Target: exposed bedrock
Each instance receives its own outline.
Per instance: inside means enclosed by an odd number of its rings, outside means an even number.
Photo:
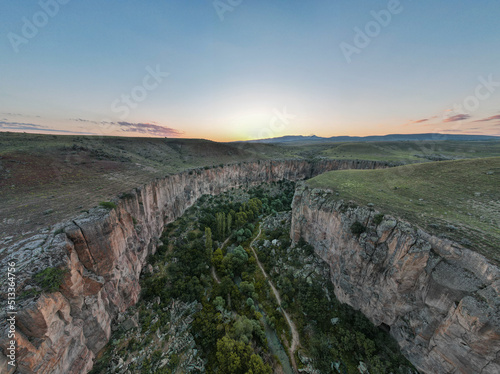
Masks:
[[[111,324],[118,314],[137,302],[140,292],[139,277],[148,255],[154,253],[164,225],[176,219],[203,194],[217,194],[234,187],[246,186],[285,179],[298,180],[308,178],[329,170],[346,169],[369,169],[388,166],[387,164],[367,161],[323,161],[312,163],[300,160],[264,161],[188,171],[166,177],[136,189],[116,202],[117,208],[110,210],[95,208],[69,222],[63,223],[46,231],[0,249],[0,274],[7,274],[7,264],[12,261],[16,263],[18,306],[16,339],[17,343],[16,361],[17,367],[8,366],[7,349],[9,343],[6,310],[6,288],[2,289],[1,301],[0,347],[4,348],[0,355],[0,372],[37,373],[86,373],[91,369],[95,355],[106,345],[111,333]],[[67,269],[60,292],[47,293],[34,297],[19,297],[24,293],[29,292],[32,275],[48,267],[63,267]]]
[[[294,241],[303,238],[315,248],[315,252],[329,264],[331,277],[338,299],[361,311],[375,324],[389,326],[391,335],[396,339],[405,355],[422,373],[450,373],[491,374],[500,373],[500,270],[483,256],[454,242],[430,235],[410,223],[386,215],[380,224],[375,224],[373,218],[377,212],[367,207],[359,207],[340,200],[330,192],[299,186],[296,191],[293,204],[291,235]],[[357,221],[366,226],[366,231],[358,236],[351,233],[351,225]]]

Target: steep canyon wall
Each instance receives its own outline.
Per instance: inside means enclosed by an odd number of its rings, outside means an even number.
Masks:
[[[338,299],[361,311],[375,324],[389,326],[391,334],[398,342],[404,354],[422,373],[450,373],[491,374],[500,373],[500,269],[481,255],[451,241],[430,235],[412,224],[387,215],[379,224],[373,222],[376,212],[368,207],[360,207],[341,200],[330,191],[312,189],[303,185],[297,188],[293,203],[291,235],[294,241],[303,238],[313,246],[317,254],[328,263],[331,269],[330,274]],[[366,232],[358,236],[351,232],[351,225],[357,221],[367,227]]]
[[[7,351],[9,344],[5,293],[0,300],[1,315],[0,322],[0,373],[87,373],[92,367],[94,357],[106,344],[111,334],[111,324],[118,314],[137,302],[140,292],[139,277],[148,255],[154,253],[164,225],[176,219],[203,194],[217,194],[234,187],[246,186],[285,179],[300,180],[314,176],[329,170],[346,169],[369,169],[389,166],[383,163],[363,161],[339,161],[329,160],[311,163],[299,160],[264,161],[188,171],[166,177],[152,182],[127,194],[118,201],[115,209],[94,208],[87,213],[33,236],[0,249],[0,274],[7,274],[8,263],[15,263],[17,301],[16,330],[16,368],[8,365]],[[29,297],[32,276],[47,267],[61,267],[67,270],[60,291]]]

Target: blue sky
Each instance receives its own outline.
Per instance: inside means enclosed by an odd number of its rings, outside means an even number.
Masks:
[[[500,34],[498,30],[499,1],[417,1],[413,0],[369,1],[224,0],[174,1],[104,1],[46,0],[42,1],[3,2],[0,17],[0,131],[21,131],[51,133],[87,133],[132,136],[167,136],[200,137],[216,140],[235,140],[295,134],[327,136],[438,132],[500,135]],[[368,34],[369,45],[361,47],[355,43],[356,29]],[[358,51],[346,57],[341,45],[350,45]]]

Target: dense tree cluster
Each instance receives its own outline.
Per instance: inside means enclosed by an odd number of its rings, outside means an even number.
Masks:
[[[143,299],[153,305],[153,309],[141,308],[139,315],[140,330],[147,336],[142,342],[132,338],[122,349],[133,351],[152,341],[154,333],[168,326],[170,314],[162,312],[171,300],[196,301],[200,307],[193,317],[191,332],[206,363],[205,369],[208,373],[235,374],[270,374],[277,362],[268,349],[266,331],[273,328],[279,337],[291,339],[287,324],[267,282],[256,266],[256,259],[249,247],[250,241],[255,237],[261,218],[290,208],[294,190],[291,182],[279,182],[274,184],[252,188],[245,195],[237,192],[216,197],[202,197],[199,204],[190,209],[185,215],[167,226],[160,239],[162,243],[149,261],[155,270],[142,278]],[[302,267],[301,258],[313,255],[314,249],[302,240],[290,251],[289,231],[281,218],[273,218],[277,226],[264,231],[258,255],[267,272],[273,276],[273,282],[280,290],[282,305],[291,315],[301,334],[301,344],[307,355],[312,358],[315,366],[321,373],[338,373],[332,366],[332,362],[340,363],[340,373],[358,373],[357,365],[363,360],[371,373],[402,373],[408,367],[396,344],[387,333],[374,326],[360,313],[336,300],[330,282],[307,277],[297,277],[293,269]],[[143,361],[131,364],[130,370],[138,372],[173,373],[182,360],[182,354],[171,356],[168,365],[159,368],[163,353],[160,349],[148,354]],[[272,272],[280,263],[279,258],[287,260],[287,266]],[[264,241],[272,242],[276,238],[277,244],[262,246]]]
[[[207,227],[211,228],[213,238],[222,242],[230,235],[235,236],[238,242],[241,243],[250,238],[254,228],[252,224],[261,214],[266,215],[285,210],[290,210],[294,192],[294,183],[287,181],[280,181],[267,188],[261,186],[253,188],[248,191],[250,198],[246,201],[235,201],[231,198],[226,199],[220,198],[213,198],[214,203],[205,205],[201,210],[199,221],[199,229],[203,230]],[[205,202],[208,201],[208,197],[202,197],[201,201]]]
[[[226,336],[217,341],[217,355],[218,373],[225,374],[271,374],[271,368],[267,365],[265,365],[261,357],[253,353],[253,351],[250,345],[241,341],[232,339]]]
[[[266,247],[262,247],[259,254],[261,262],[266,259],[265,265],[273,275],[273,279],[281,293],[282,305],[292,311],[294,320],[301,331],[302,344],[307,348],[308,354],[313,360],[317,369],[324,373],[337,372],[331,368],[331,362],[339,362],[341,366],[341,372],[352,374],[359,372],[358,367],[360,361],[364,362],[370,373],[407,373],[411,365],[400,352],[396,342],[392,337],[380,328],[375,327],[362,313],[345,304],[341,304],[335,297],[332,284],[313,277],[296,277],[292,269],[272,273],[272,268],[276,266],[276,258],[287,256],[285,246]],[[300,240],[294,251],[305,256],[310,256],[314,250],[304,240]],[[277,230],[266,232],[270,238],[277,237],[282,238],[288,236]],[[301,269],[301,263],[294,263],[295,268]],[[277,252],[275,256],[269,255],[273,250]],[[293,261],[294,254],[288,256]]]

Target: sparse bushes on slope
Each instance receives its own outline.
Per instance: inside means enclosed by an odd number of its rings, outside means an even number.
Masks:
[[[115,203],[111,202],[100,202],[99,205],[100,206],[109,210],[116,209],[117,207],[117,205]]]
[[[352,233],[353,234],[357,236],[358,236],[365,232],[366,231],[366,227],[361,223],[358,220],[351,225],[350,229]]]

